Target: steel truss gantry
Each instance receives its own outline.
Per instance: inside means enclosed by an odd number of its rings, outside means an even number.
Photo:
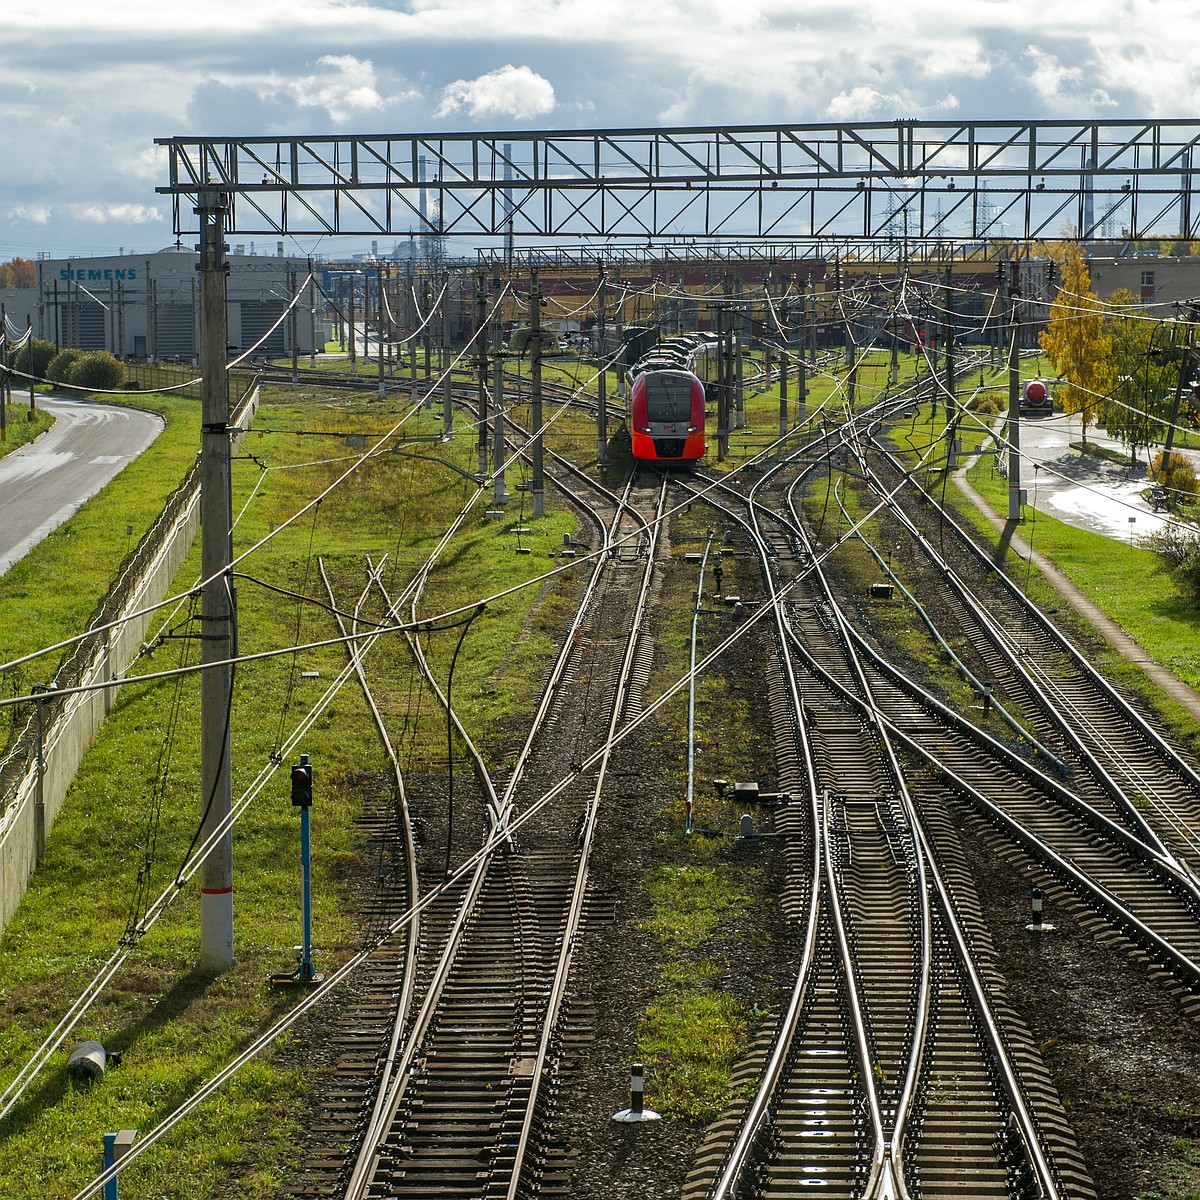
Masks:
[[[901,121],[799,125],[359,136],[160,138],[168,153],[169,182],[156,190],[172,197],[175,232],[195,232],[195,198],[201,189],[218,188],[230,195],[229,229],[244,233],[369,235],[417,232],[432,236],[539,238],[839,238],[1026,239],[1042,237],[1196,237],[1200,230],[1192,171],[1200,119],[1089,121]]]

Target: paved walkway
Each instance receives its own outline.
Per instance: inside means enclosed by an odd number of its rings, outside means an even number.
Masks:
[[[1144,649],[1110,618],[1053,563],[1030,545],[967,481],[966,472],[975,460],[971,459],[955,473],[955,481],[964,493],[1007,542],[1007,553],[1016,554],[1038,567],[1058,593],[1106,639],[1119,653],[1140,667],[1151,680],[1200,722],[1200,694],[1148,655]],[[1074,520],[1048,504],[1043,510],[1071,524],[1116,536],[1123,534],[1118,523],[1114,529],[1099,528],[1096,520]],[[1088,489],[1093,501],[1105,499],[1102,487],[1093,482]],[[1128,503],[1125,496],[1113,499],[1123,518]],[[1150,522],[1148,518],[1145,522],[1147,532]]]

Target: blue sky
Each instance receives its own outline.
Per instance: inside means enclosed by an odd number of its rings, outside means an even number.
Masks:
[[[979,119],[1190,117],[1200,111],[1200,22],[1194,4],[1170,0],[868,0],[853,4],[784,0],[215,0],[191,7],[146,0],[7,1],[0,53],[0,257],[155,251],[172,241],[168,207],[153,191],[166,172],[155,136],[422,132],[946,118]],[[365,247],[309,241],[288,248],[304,254]]]

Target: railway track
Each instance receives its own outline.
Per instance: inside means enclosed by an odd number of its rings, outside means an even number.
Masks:
[[[1019,1196],[1022,1179],[1035,1179],[1045,1195],[1089,1195],[1069,1133],[1042,1072],[1026,1084],[1033,1057],[1027,1039],[1001,1029],[976,966],[971,934],[958,914],[957,891],[970,880],[945,884],[908,785],[909,769],[892,749],[858,651],[845,637],[837,611],[798,527],[781,522],[766,536],[742,518],[771,583],[779,618],[781,649],[804,647],[801,665],[787,668],[800,679],[796,720],[812,772],[814,828],[798,833],[820,845],[815,902],[822,913],[813,952],[783,1025],[795,1033],[775,1046],[760,1094],[732,1139],[719,1122],[706,1157],[723,1159],[718,1172],[698,1171],[689,1184],[689,1195],[794,1195],[799,1188],[820,1186],[830,1195],[860,1196],[961,1194]],[[755,520],[779,511],[777,501],[749,506]],[[960,1102],[970,1095],[971,1117],[964,1119]],[[955,1100],[940,1085],[953,1078]]]
[[[605,740],[638,704],[647,653],[637,637],[648,602],[666,489],[660,480],[653,489],[632,487],[618,498],[594,560],[594,572],[513,771],[453,833],[454,860],[474,854],[475,868],[443,882],[427,860],[421,871],[425,907],[415,963],[398,972],[395,960],[385,964],[384,977],[393,976],[393,1030],[349,1039],[355,1061],[346,1063],[355,1082],[334,1082],[331,1092],[342,1100],[341,1138],[354,1111],[353,1162],[323,1149],[321,1169],[311,1168],[293,1195],[321,1195],[338,1173],[337,1191],[349,1197],[438,1194],[512,1195],[553,1177],[554,1152],[541,1135],[552,1119],[559,1059],[579,1032],[571,1028],[568,983],[573,953],[587,913],[589,848],[604,777]],[[386,594],[377,568],[368,584],[381,594],[385,614],[396,615],[400,603]],[[530,804],[541,809],[512,838],[505,827]],[[403,599],[415,620],[421,587],[415,580]],[[363,1094],[362,1076],[373,1073],[371,1096]],[[606,729],[594,716],[605,709],[611,713]],[[473,840],[485,828],[484,854]],[[374,1057],[365,1052],[374,1037]]]

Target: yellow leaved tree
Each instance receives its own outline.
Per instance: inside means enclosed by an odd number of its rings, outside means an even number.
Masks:
[[[1088,428],[1110,392],[1113,380],[1110,338],[1106,324],[1107,308],[1092,290],[1089,269],[1077,242],[1067,241],[1054,244],[1061,283],[1051,307],[1049,324],[1038,337],[1040,345],[1055,367],[1060,379],[1054,395],[1066,413],[1080,413],[1085,444]]]

